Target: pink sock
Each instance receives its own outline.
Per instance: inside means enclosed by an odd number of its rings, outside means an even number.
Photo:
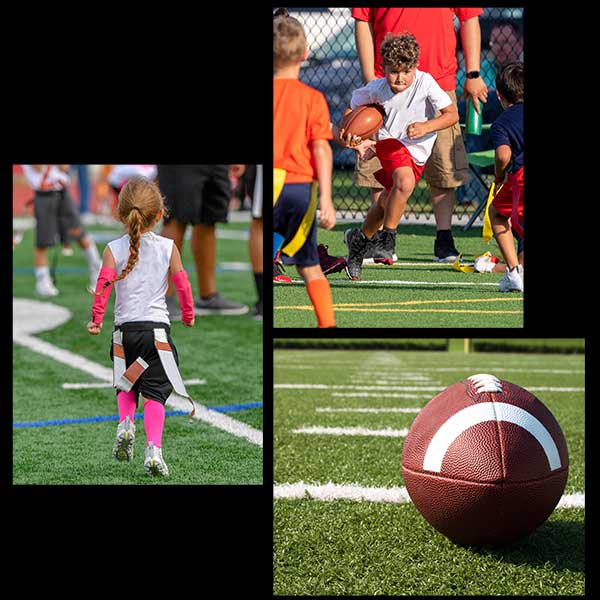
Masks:
[[[133,423],[134,420],[134,415],[136,404],[135,395],[133,391],[127,392],[119,391],[117,396],[119,419],[121,423],[128,415]]]
[[[155,447],[161,448],[162,442],[162,434],[165,416],[165,409],[164,405],[157,401],[149,400],[144,404],[144,425],[146,433],[147,444],[152,441]]]

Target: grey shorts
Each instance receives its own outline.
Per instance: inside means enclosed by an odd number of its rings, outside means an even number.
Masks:
[[[164,222],[168,223],[172,219],[181,224],[202,225],[213,225],[218,222],[227,222],[231,188],[228,165],[157,165],[158,182],[160,190],[165,199],[167,211]]]
[[[85,229],[82,224],[78,210],[67,189],[57,191],[36,191],[33,202],[36,225],[36,248],[45,248],[54,246],[59,240],[63,243],[67,243],[71,240],[80,241],[86,234]]]

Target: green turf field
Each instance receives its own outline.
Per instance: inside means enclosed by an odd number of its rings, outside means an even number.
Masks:
[[[499,293],[498,286],[502,273],[464,273],[454,270],[450,264],[435,263],[433,259],[434,227],[425,225],[403,225],[399,227],[396,245],[398,262],[392,266],[365,265],[361,281],[350,281],[344,271],[328,276],[332,291],[337,327],[465,327],[469,328],[490,327],[523,327],[523,293]],[[304,285],[293,266],[288,266],[285,273],[293,279],[293,284],[274,284],[274,327],[316,327],[316,319]],[[500,255],[494,241],[487,245],[481,239],[481,227],[475,227],[466,232],[459,227],[454,227],[455,244],[463,254],[462,263],[472,264],[475,256],[489,250],[496,256]],[[318,230],[318,241],[329,246],[329,255],[345,256],[348,251],[343,241],[343,230],[359,225],[339,223],[332,231]]]
[[[403,437],[369,436],[368,430],[401,430],[409,427],[417,412],[438,390],[475,373],[490,373],[531,390],[548,406],[562,427],[569,447],[570,469],[565,494],[577,499],[576,506],[584,504],[584,355],[462,353],[399,351],[276,350],[274,361],[274,594],[279,595],[430,595],[582,595],[584,591],[584,508],[559,508],[534,534],[506,548],[478,549],[457,546],[429,526],[411,503],[384,502],[385,494],[402,487],[401,464]],[[364,412],[364,409],[413,408],[414,412]],[[374,499],[357,501],[357,490],[378,492]],[[361,428],[362,434],[349,434],[347,428]]]
[[[131,464],[115,462],[111,456],[117,421],[100,419],[117,416],[115,394],[113,387],[85,389],[64,389],[63,383],[103,383],[96,376],[79,368],[15,343],[13,347],[13,417],[15,425],[61,420],[78,422],[13,428],[13,483],[22,484],[262,484],[262,324],[246,316],[197,316],[195,326],[189,330],[180,323],[172,323],[171,333],[180,357],[180,369],[183,379],[200,381],[185,386],[198,404],[216,410],[208,411],[223,427],[199,419],[189,423],[187,415],[192,406],[187,402],[179,410],[167,404],[167,411],[179,413],[166,417],[163,438],[163,454],[171,475],[164,480],[148,478],[143,469],[145,438],[140,406],[136,415],[137,432],[134,458]],[[85,258],[75,244],[73,257],[59,257],[56,285],[62,293],[49,301],[39,299],[39,312],[49,303],[66,308],[73,314],[68,321],[56,328],[30,336],[91,361],[102,369],[112,369],[109,353],[113,319],[114,292],[109,302],[101,335],[90,336],[85,327],[90,315],[92,296],[84,290],[88,280]],[[253,277],[248,263],[246,222],[218,226],[217,286],[224,296],[251,305],[256,301]],[[13,252],[13,294],[15,298],[35,299],[33,270],[33,231],[27,230],[23,241]],[[89,227],[102,253],[105,242],[121,235],[117,227]],[[183,261],[197,298],[197,284],[189,242],[184,243]],[[231,429],[253,433],[253,441]]]

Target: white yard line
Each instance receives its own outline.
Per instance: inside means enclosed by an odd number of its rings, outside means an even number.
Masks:
[[[400,408],[396,407],[392,408],[344,408],[322,407],[317,407],[315,412],[332,413],[418,413],[423,409],[419,408]]]
[[[323,484],[309,484],[302,481],[294,483],[274,484],[274,499],[310,499],[328,501],[344,499],[345,500],[379,502],[401,504],[410,502],[410,498],[405,487],[368,487],[355,484],[337,484],[330,482]],[[556,508],[585,508],[585,492],[563,495]]]
[[[113,387],[111,383],[64,383],[60,386],[64,389],[86,389],[105,388],[109,388]],[[205,385],[207,382],[203,379],[188,379],[183,381],[185,385]]]
[[[281,389],[296,389],[300,390],[313,389],[319,389],[323,390],[332,389],[338,389],[382,391],[423,391],[437,392],[442,391],[446,387],[434,386],[385,386],[373,385],[369,386],[337,385],[315,384],[282,384],[274,384],[274,388]],[[585,387],[558,387],[533,386],[525,388],[532,392],[539,391],[562,392],[581,392],[585,391]]]
[[[372,429],[360,427],[332,427],[308,426],[292,430],[292,433],[300,434],[321,435],[335,435],[358,436],[381,437],[406,437],[408,433],[408,429],[403,429],[399,430],[390,428],[380,429]]]

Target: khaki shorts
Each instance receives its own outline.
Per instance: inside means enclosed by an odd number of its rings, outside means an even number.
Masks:
[[[457,188],[469,181],[468,161],[460,126],[458,122],[453,126],[437,132],[437,138],[430,157],[427,161],[423,174],[424,178],[430,186],[442,188]],[[378,189],[384,189],[375,178],[373,174],[382,167],[377,157],[367,161],[360,159],[357,153],[353,182],[357,186]],[[457,100],[455,91],[447,91],[449,96],[456,108]],[[439,110],[435,116],[439,116]]]

